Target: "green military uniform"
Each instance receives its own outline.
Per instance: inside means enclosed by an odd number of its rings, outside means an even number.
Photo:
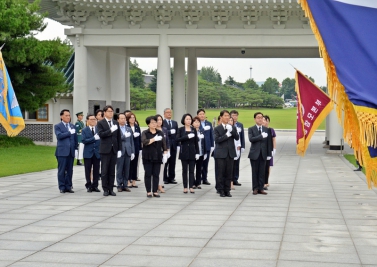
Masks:
[[[82,162],[81,162],[83,151],[79,151],[82,150],[83,150],[83,145],[79,143],[82,143],[82,130],[85,126],[83,121],[81,120],[77,120],[76,124],[75,122],[75,127],[78,140],[79,148],[78,155],[79,153],[77,160],[77,165],[82,165]],[[82,113],[84,112],[79,112],[75,114],[77,117],[84,114]]]

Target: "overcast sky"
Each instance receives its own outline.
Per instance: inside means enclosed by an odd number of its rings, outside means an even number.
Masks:
[[[291,67],[293,66],[305,74],[314,78],[315,82],[318,86],[326,86],[326,73],[324,67],[323,61],[321,58],[315,59],[299,59],[295,58],[289,59],[273,59],[269,58],[263,59],[226,59],[216,58],[212,59],[204,58],[198,58],[198,69],[200,69],[204,66],[208,67],[213,66],[221,75],[224,82],[228,76],[232,76],[237,82],[244,82],[250,78],[250,65],[252,68],[252,78],[258,82],[263,82],[269,77],[276,78],[281,83],[286,77],[294,78],[295,70]],[[65,40],[64,29],[68,27],[47,18],[48,25],[44,32],[37,35],[37,38],[43,40],[52,39],[59,37]],[[157,58],[135,58],[139,65],[139,67],[149,73],[152,70],[157,68]],[[171,66],[173,66],[173,60],[171,60]]]

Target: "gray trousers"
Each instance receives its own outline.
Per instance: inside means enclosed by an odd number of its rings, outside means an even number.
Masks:
[[[117,158],[116,174],[117,186],[119,188],[126,188],[127,186],[130,173],[130,167],[131,157],[126,154],[119,158]]]

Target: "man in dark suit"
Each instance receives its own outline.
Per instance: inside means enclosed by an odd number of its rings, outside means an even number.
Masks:
[[[127,192],[131,192],[127,185],[129,180],[130,172],[130,165],[131,161],[135,159],[135,153],[133,136],[132,129],[126,125],[126,116],[122,112],[118,117],[118,122],[120,127],[122,147],[121,152],[121,157],[117,158],[116,175],[118,192],[126,191]]]
[[[79,153],[77,152],[78,144],[76,131],[74,125],[70,123],[71,118],[69,109],[64,109],[60,112],[61,122],[53,126],[57,140],[57,145],[55,155],[57,159],[58,163],[58,184],[60,193],[66,193],[64,192],[75,193],[72,189],[72,184],[73,164],[75,156]]]
[[[202,184],[210,185],[207,178],[208,172],[208,165],[210,156],[214,148],[213,130],[212,125],[209,121],[206,120],[205,110],[204,109],[200,109],[196,112],[201,121],[200,126],[200,131],[204,133],[204,140],[205,144],[204,149],[204,157],[202,166],[201,175]]]
[[[104,192],[104,196],[112,195],[113,197],[117,195],[113,192],[113,188],[115,177],[115,167],[117,159],[121,157],[122,144],[121,143],[121,135],[118,122],[113,119],[114,110],[112,106],[108,105],[103,108],[104,114],[104,119],[98,122],[97,127],[99,135],[101,140],[100,145],[101,167],[101,173],[102,185]]]
[[[236,127],[229,125],[228,123],[230,116],[229,112],[226,110],[220,111],[221,124],[214,128],[214,139],[216,146],[214,153],[214,157],[217,162],[218,170],[217,174],[218,176],[218,180],[217,189],[220,193],[220,197],[231,197],[230,191],[231,187],[231,183],[233,172],[233,166],[234,158],[237,157],[234,142],[234,140],[239,140],[239,135],[237,131]]]
[[[96,125],[97,125],[97,120],[94,114],[89,114],[86,118],[90,126],[85,127],[82,131],[82,143],[84,144],[83,159],[84,157],[85,174],[86,182],[85,186],[88,193],[95,192],[101,192],[98,188],[99,173],[100,159],[99,149],[100,143],[100,139]],[[93,168],[93,181],[91,181],[91,172]]]
[[[245,149],[245,145],[244,128],[243,124],[238,121],[238,116],[239,114],[237,110],[232,110],[230,113],[234,123],[234,125],[236,128],[239,134],[240,138],[241,147],[239,152],[236,153],[240,155],[239,156],[238,159],[234,161],[233,176],[233,185],[237,186],[241,186],[242,184],[238,182],[239,176],[239,167],[241,155],[242,153]]]
[[[172,112],[170,108],[165,108],[164,110],[164,114],[163,127],[165,127],[168,131],[168,135],[170,146],[170,157],[165,165],[164,172],[164,183],[167,184],[171,183],[172,184],[178,184],[175,180],[175,167],[176,163],[177,147],[176,136],[178,129],[178,125],[176,121],[172,120]]]
[[[268,151],[268,145],[267,141],[268,133],[267,134],[268,128],[262,126],[263,120],[263,114],[260,112],[256,112],[254,115],[254,119],[256,124],[248,129],[248,136],[251,143],[250,151],[248,157],[249,157],[252,169],[252,186],[254,195],[258,194],[268,194],[264,191],[265,171],[265,166],[267,158],[271,156],[271,151]]]

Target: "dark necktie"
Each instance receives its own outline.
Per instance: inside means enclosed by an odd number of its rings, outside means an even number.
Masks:
[[[67,130],[69,130],[68,125],[69,124],[65,123],[65,128],[66,126]]]
[[[93,137],[95,135],[94,128],[93,126],[92,129]]]
[[[261,127],[258,127],[258,131],[260,135],[261,133]]]
[[[170,128],[172,128],[171,120],[168,121],[169,123]]]
[[[111,127],[111,121],[108,121],[109,125],[110,129]]]

